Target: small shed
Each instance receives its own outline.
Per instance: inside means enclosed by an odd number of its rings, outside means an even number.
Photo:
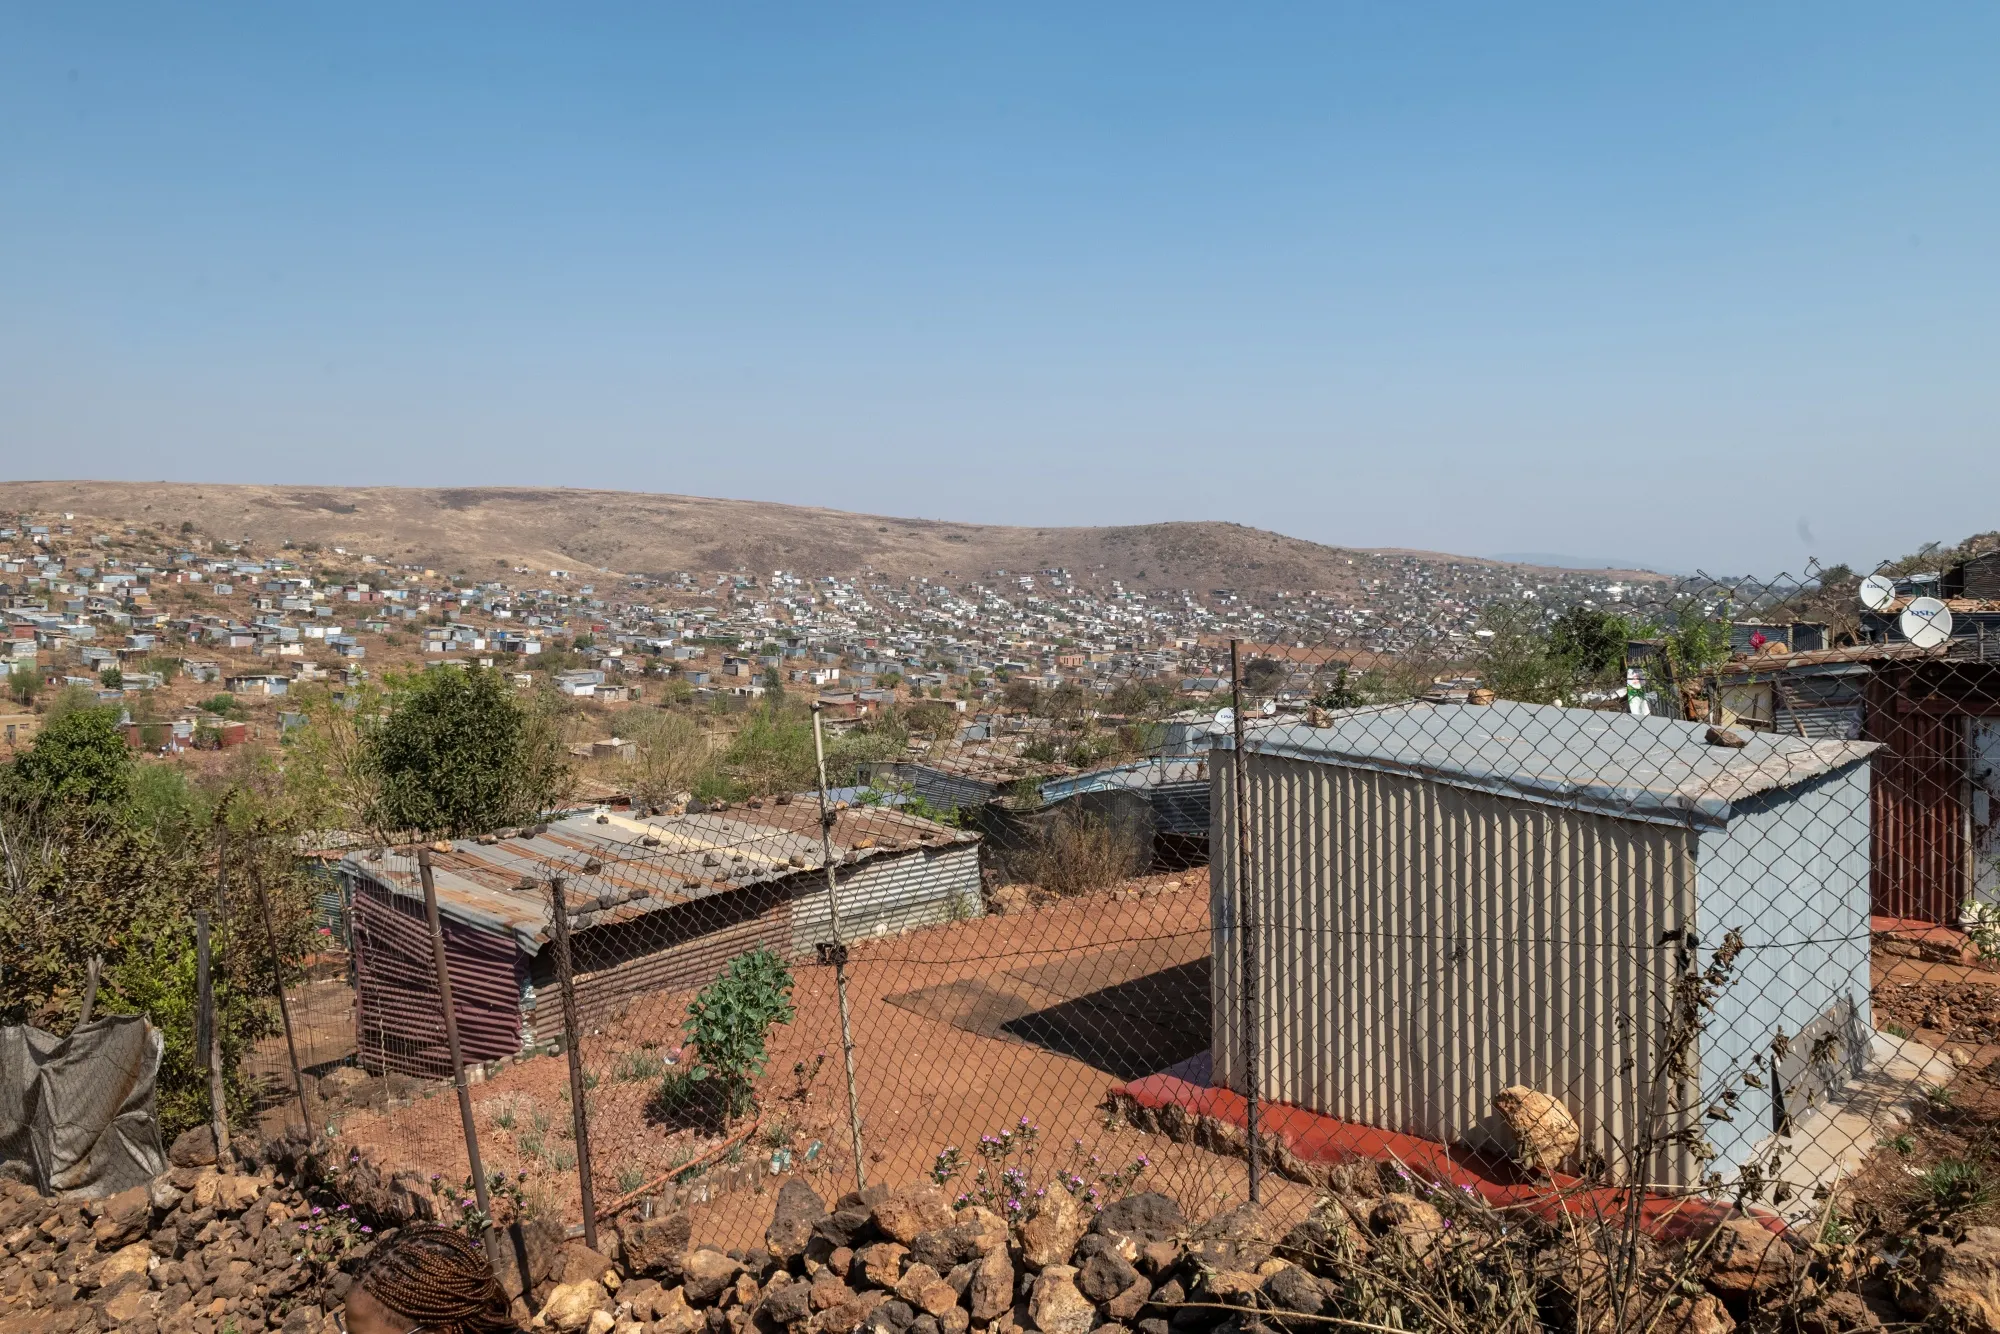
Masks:
[[[469,1062],[507,1056],[561,1034],[551,936],[551,879],[561,877],[571,917],[571,953],[581,1024],[593,1027],[642,997],[704,987],[741,954],[763,947],[799,960],[832,938],[816,800],[800,798],[719,812],[634,818],[604,808],[498,836],[440,844],[431,856],[463,1053]],[[351,915],[360,1062],[370,1069],[436,1076],[450,1073],[415,849],[397,848],[351,853],[338,865]],[[843,937],[849,940],[982,915],[977,835],[888,809],[862,808],[838,812],[832,833]]]
[[[1449,1142],[1481,1143],[1495,1093],[1524,1083],[1559,1097],[1580,1123],[1585,1152],[1624,1172],[1640,1143],[1656,1145],[1642,1178],[1675,1186],[1742,1165],[1773,1132],[1860,1068],[1869,1027],[1869,743],[1753,733],[1740,749],[1708,743],[1705,724],[1501,701],[1487,706],[1425,703],[1334,713],[1325,727],[1270,728],[1246,740],[1259,1095],[1354,1123]],[[1213,1069],[1227,1086],[1243,1092],[1241,943],[1232,856],[1218,855],[1213,876]],[[1699,1086],[1662,1083],[1676,984],[1709,966],[1730,931],[1745,945],[1690,1054]],[[1212,844],[1234,847],[1232,737],[1216,738]],[[1673,1122],[1697,1126],[1717,1152],[1713,1163],[1660,1141]],[[1728,1087],[1741,1095],[1728,1120],[1704,1120],[1705,1100]]]

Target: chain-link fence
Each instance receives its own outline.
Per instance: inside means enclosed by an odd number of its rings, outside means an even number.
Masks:
[[[616,802],[479,839],[347,854],[324,898],[327,950],[291,1005],[318,1123],[348,1142],[463,1180],[469,1143],[538,1210],[593,1229],[632,1208],[687,1207],[696,1239],[719,1248],[758,1245],[776,1183],[802,1176],[828,1200],[860,1183],[938,1181],[953,1195],[1018,1218],[1054,1189],[1093,1203],[1156,1189],[1202,1219],[1250,1200],[1291,1219],[1358,1162],[1497,1207],[1616,1220],[1656,1235],[1742,1207],[1825,1241],[1991,1209],[2000,997],[1992,909],[2000,890],[2000,603],[1909,578],[1870,586],[1817,574],[1799,581],[1631,583],[1585,606],[1497,605],[1458,632],[1385,650],[1334,636],[1310,611],[1256,619],[1185,652],[1208,657],[1114,717],[1108,679],[1069,672],[965,710],[888,758],[824,760],[832,736],[871,723],[848,708],[813,711],[819,782],[721,801]],[[437,956],[446,960],[468,1109],[454,1094]]]

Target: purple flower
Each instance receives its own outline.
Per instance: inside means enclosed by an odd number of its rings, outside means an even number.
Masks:
[[[314,1217],[318,1217],[322,1215],[324,1211],[321,1207],[315,1206],[311,1211],[311,1215]]]
[[[359,1228],[359,1232],[365,1235],[372,1235],[372,1226],[364,1225]]]

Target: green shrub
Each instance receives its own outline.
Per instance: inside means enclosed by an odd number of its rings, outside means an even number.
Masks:
[[[767,1041],[771,1025],[790,1022],[795,1012],[791,1000],[793,979],[781,957],[762,948],[736,958],[722,977],[701,992],[690,1006],[685,1028],[695,1059],[689,1078],[697,1082],[710,1082],[727,1115],[740,1115],[751,1108],[753,1083],[764,1072],[768,1058]]]

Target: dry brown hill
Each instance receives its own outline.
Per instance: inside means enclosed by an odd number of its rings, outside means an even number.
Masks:
[[[1344,589],[1382,560],[1413,556],[1431,562],[1487,566],[1495,563],[1432,553],[1335,548],[1227,522],[1175,522],[1116,527],[1011,527],[896,518],[763,502],[564,488],[340,488],[230,484],[48,481],[0,483],[0,514],[74,512],[80,520],[148,524],[172,531],[189,521],[211,538],[249,539],[257,551],[312,542],[453,572],[496,574],[501,564],[638,573],[790,570],[810,575],[875,571],[961,580],[1001,570],[1024,572],[1062,566],[1084,580],[1118,579],[1138,588],[1235,588],[1247,594],[1273,590]]]

